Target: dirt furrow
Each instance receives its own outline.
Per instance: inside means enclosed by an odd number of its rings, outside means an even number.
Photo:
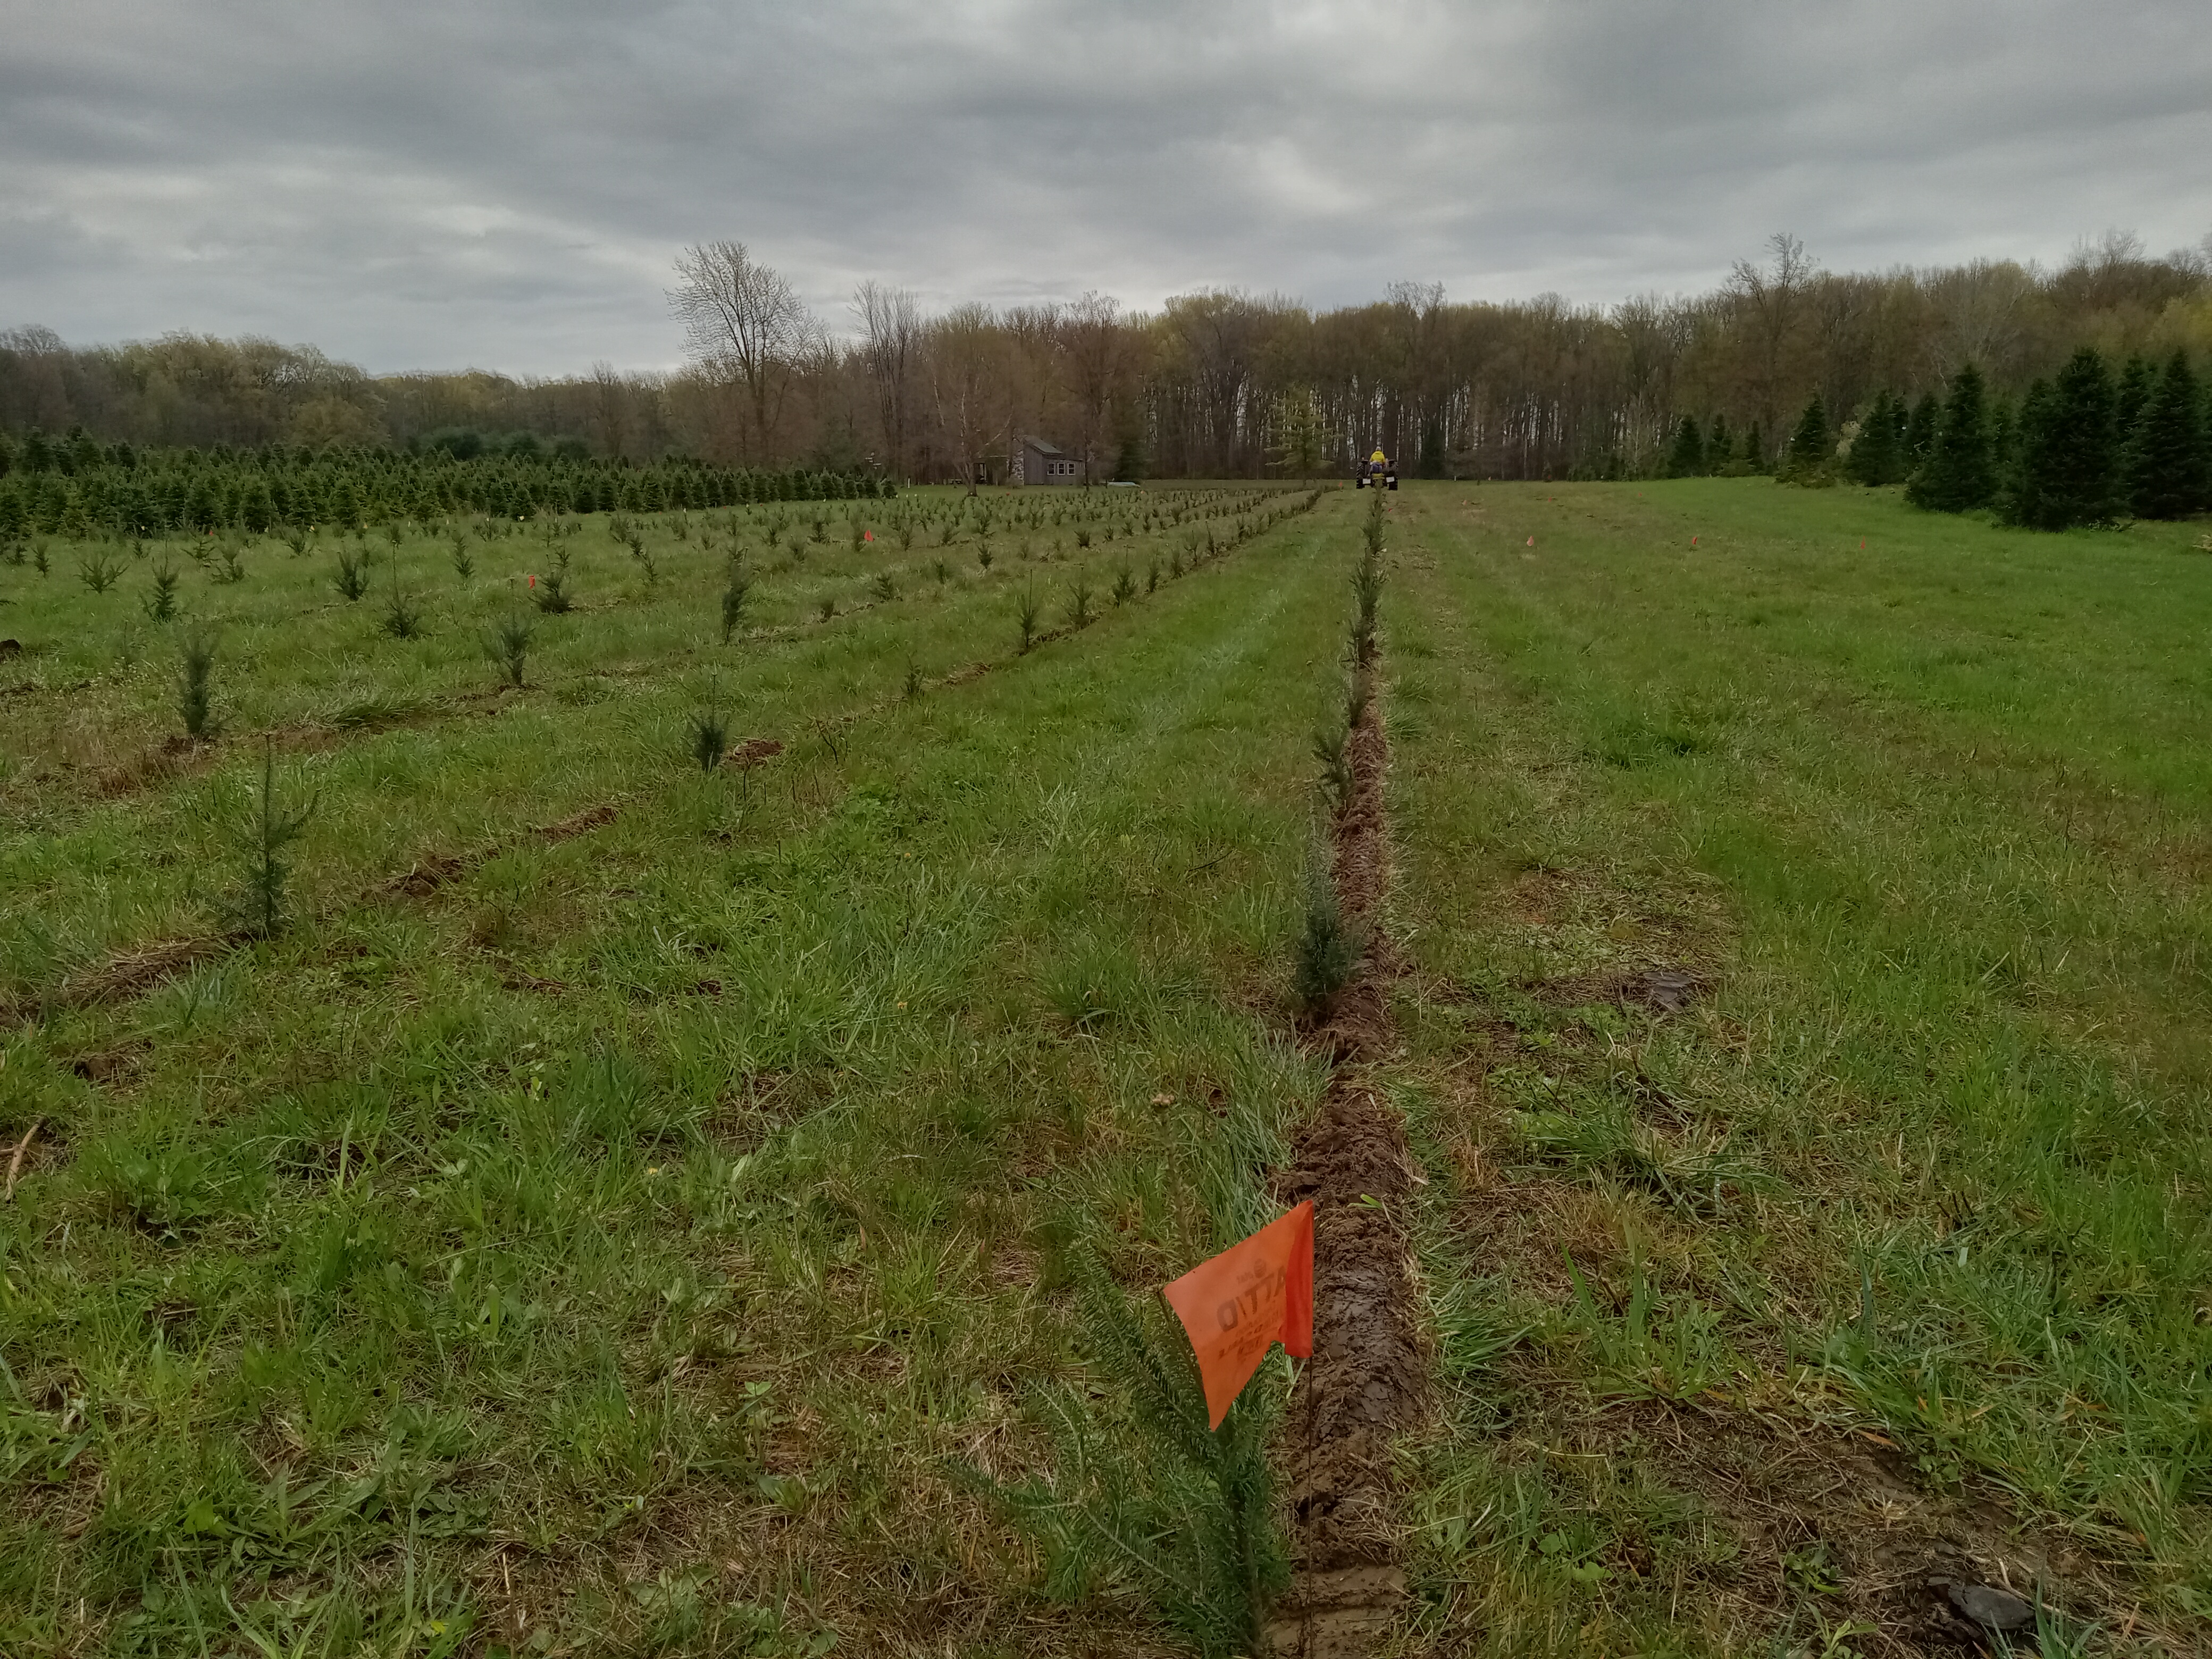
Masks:
[[[1295,1138],[1291,1164],[1277,1182],[1285,1204],[1312,1200],[1316,1212],[1315,1350],[1295,1389],[1290,1412],[1293,1584],[1269,1624],[1270,1651],[1286,1659],[1343,1659],[1372,1651],[1404,1594],[1404,1577],[1397,1565],[1390,1447],[1420,1408],[1427,1368],[1403,1205],[1415,1178],[1401,1119],[1376,1086],[1372,1070],[1394,1047],[1385,988],[1394,962],[1381,919],[1390,863],[1383,787],[1389,755],[1375,689],[1376,662],[1371,648],[1354,669],[1356,712],[1346,745],[1352,785],[1332,826],[1331,875],[1340,911],[1364,940],[1358,968],[1312,1034],[1330,1053],[1334,1072],[1320,1109]]]

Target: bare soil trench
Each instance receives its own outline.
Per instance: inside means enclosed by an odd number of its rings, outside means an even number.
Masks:
[[[1333,826],[1332,878],[1341,912],[1365,939],[1359,969],[1310,1035],[1331,1054],[1334,1073],[1320,1109],[1295,1138],[1291,1165],[1276,1182],[1283,1203],[1313,1200],[1316,1217],[1315,1348],[1292,1398],[1287,1435],[1291,1467],[1293,1583],[1267,1626],[1269,1650],[1287,1659],[1334,1659],[1371,1651],[1404,1595],[1404,1577],[1396,1563],[1390,1460],[1393,1438],[1411,1424],[1424,1396],[1428,1362],[1417,1317],[1411,1249],[1401,1207],[1415,1179],[1402,1123],[1369,1076],[1394,1041],[1382,985],[1393,962],[1379,923],[1389,862],[1382,789],[1389,751],[1374,692],[1373,659],[1356,670],[1363,694],[1346,745],[1353,786]]]

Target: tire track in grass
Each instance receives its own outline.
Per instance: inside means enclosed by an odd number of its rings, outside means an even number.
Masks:
[[[1365,941],[1357,972],[1333,1000],[1313,1036],[1331,1054],[1334,1073],[1319,1111],[1294,1137],[1291,1166],[1277,1182],[1285,1203],[1315,1202],[1315,1346],[1290,1411],[1294,1571],[1292,1588],[1269,1625],[1270,1650],[1285,1659],[1340,1659],[1372,1651],[1394,1618],[1406,1584],[1397,1559],[1391,1461],[1395,1437],[1412,1422],[1425,1391],[1426,1362],[1403,1206],[1416,1180],[1402,1121],[1377,1089],[1373,1073],[1395,1046],[1384,989],[1395,960],[1382,927],[1390,860],[1384,792],[1389,749],[1376,694],[1380,653],[1371,636],[1362,641],[1353,666],[1352,715],[1345,747],[1352,781],[1331,826],[1329,878],[1340,913]]]

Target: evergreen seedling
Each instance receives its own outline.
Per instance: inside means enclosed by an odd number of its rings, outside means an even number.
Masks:
[[[896,585],[892,574],[887,571],[878,574],[874,579],[872,586],[876,599],[880,602],[889,602],[896,599]]]
[[[986,572],[991,568],[993,562],[993,554],[988,545],[978,548],[976,556],[980,568]]]
[[[77,566],[78,573],[85,586],[96,594],[105,593],[122,574],[124,566],[120,558],[111,554],[107,549],[102,547],[78,558]]]
[[[1348,751],[1349,730],[1339,728],[1316,732],[1313,739],[1314,753],[1322,766],[1322,789],[1334,813],[1340,814],[1352,798],[1353,775]]]
[[[1300,1008],[1311,1018],[1322,1018],[1337,994],[1350,983],[1358,967],[1362,947],[1358,933],[1344,915],[1324,860],[1316,854],[1309,873],[1301,932],[1295,946],[1291,988]]]
[[[295,558],[305,555],[312,543],[312,530],[295,525],[288,525],[278,527],[278,538]]]
[[[1025,587],[1017,601],[1017,619],[1019,635],[1019,652],[1026,655],[1033,647],[1039,630],[1040,608],[1033,589]]]
[[[211,580],[221,583],[234,584],[242,581],[246,574],[242,562],[241,549],[234,544],[225,543],[216,551],[214,564],[210,573]]]
[[[391,591],[380,626],[382,632],[391,638],[404,640],[418,637],[422,631],[421,606],[402,592],[394,564]]]
[[[905,700],[912,701],[920,696],[923,688],[923,677],[917,663],[909,658],[906,669],[902,689],[902,696]]]
[[[152,589],[141,601],[146,615],[155,622],[167,622],[178,613],[177,593],[179,583],[179,572],[165,553],[151,568]]]
[[[1069,589],[1068,620],[1072,627],[1079,629],[1087,626],[1091,618],[1092,591],[1085,573],[1079,572]]]
[[[936,581],[941,585],[949,580],[951,574],[951,566],[945,559],[939,557],[933,562],[931,569]]]
[[[571,556],[568,550],[563,549],[554,554],[550,568],[531,591],[532,601],[542,613],[551,615],[565,614],[573,610],[574,600],[568,587],[568,578]]]
[[[729,747],[729,718],[726,710],[713,707],[704,707],[693,710],[687,719],[687,733],[690,758],[704,771],[713,771],[720,766]]]
[[[365,550],[350,549],[342,545],[336,550],[336,573],[332,584],[348,603],[358,601],[368,589],[368,562]]]
[[[836,617],[837,605],[834,596],[824,596],[819,600],[817,609],[819,620],[825,623]]]
[[[1112,602],[1118,607],[1124,605],[1137,594],[1137,584],[1132,573],[1127,566],[1123,566],[1117,572],[1111,592]]]
[[[465,532],[455,527],[448,532],[451,563],[457,576],[465,582],[473,576],[475,568],[473,556],[469,547]]]
[[[1048,1594],[1073,1601],[1101,1577],[1127,1582],[1146,1595],[1161,1617],[1194,1643],[1202,1659],[1233,1659],[1259,1651],[1267,1602],[1289,1582],[1286,1560],[1273,1526],[1265,1442],[1277,1407],[1273,1391],[1249,1387],[1216,1430],[1210,1429],[1203,1391],[1186,1335],[1159,1305],[1133,1309],[1094,1252],[1080,1247],[1070,1255],[1079,1313],[1111,1411],[1125,1429],[1117,1435],[1098,1421],[1102,1407],[1092,1393],[1061,1382],[1040,1386],[1030,1405],[1055,1444],[1054,1474],[994,1489],[1000,1502],[1044,1549]]]
[[[42,538],[33,539],[31,544],[31,558],[33,568],[43,579],[50,574],[50,562],[47,543]]]
[[[289,872],[285,851],[302,833],[318,805],[313,795],[296,811],[285,811],[278,801],[273,740],[265,739],[261,787],[239,827],[235,839],[244,855],[246,870],[241,890],[231,906],[234,921],[243,931],[264,938],[274,936],[283,924],[285,890]]]
[[[197,741],[211,735],[215,728],[212,717],[211,680],[219,638],[213,629],[201,625],[186,631],[179,641],[179,659],[176,684],[179,719],[187,737]]]
[[[732,557],[720,598],[720,637],[722,645],[729,645],[743,623],[752,584],[739,558]]]
[[[524,684],[526,660],[534,630],[529,619],[517,612],[483,631],[479,637],[485,654],[497,666],[506,684],[520,690]]]

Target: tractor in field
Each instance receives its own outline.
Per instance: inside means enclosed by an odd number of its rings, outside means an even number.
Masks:
[[[1378,447],[1364,462],[1358,464],[1355,472],[1355,488],[1398,489],[1398,474],[1395,465]]]

